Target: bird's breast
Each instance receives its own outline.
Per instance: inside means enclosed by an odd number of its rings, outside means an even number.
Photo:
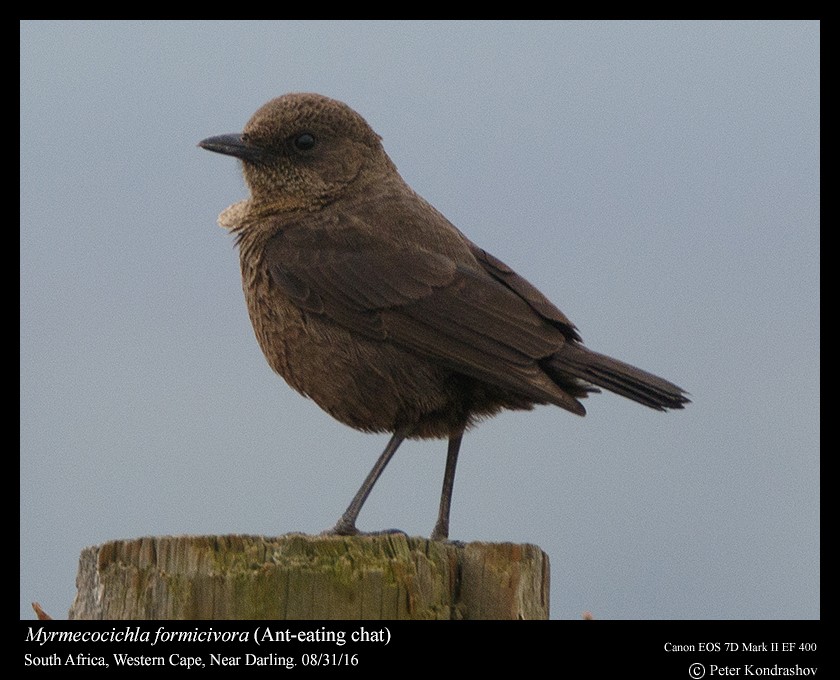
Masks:
[[[430,414],[448,410],[459,389],[453,382],[450,373],[433,363],[409,354],[389,343],[360,336],[326,318],[301,310],[273,284],[269,272],[244,260],[242,269],[243,289],[256,338],[269,364],[293,389],[310,398],[337,420],[357,429],[372,432],[392,432],[422,421]],[[441,421],[432,436],[446,436],[451,425]]]

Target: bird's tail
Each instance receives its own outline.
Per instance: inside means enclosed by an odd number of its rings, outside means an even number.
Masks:
[[[543,365],[547,372],[560,383],[567,383],[570,377],[575,378],[625,397],[656,410],[680,409],[690,402],[684,390],[672,383],[659,377],[613,358],[592,351],[579,344],[568,342]]]

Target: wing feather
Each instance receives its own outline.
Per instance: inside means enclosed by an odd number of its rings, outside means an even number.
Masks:
[[[273,283],[305,311],[320,315],[369,338],[388,341],[406,349],[434,359],[453,370],[542,402],[551,402],[579,413],[584,411],[578,402],[560,387],[543,371],[539,362],[555,353],[568,339],[559,325],[568,322],[558,310],[547,320],[536,307],[542,305],[540,298],[527,299],[518,288],[529,292],[528,283],[513,273],[514,286],[485,268],[490,264],[500,273],[499,260],[475,260],[466,243],[460,260],[410,244],[399,244],[377,238],[369,229],[349,235],[343,230],[357,227],[358,218],[322,226],[306,222],[282,229],[268,243],[264,253]]]

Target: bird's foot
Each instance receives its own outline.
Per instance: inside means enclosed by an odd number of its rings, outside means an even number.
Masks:
[[[430,540],[435,541],[448,541],[448,536],[449,530],[448,523],[444,523],[439,521],[435,526],[430,536]]]
[[[386,529],[368,532],[360,532],[360,535],[369,536],[399,535],[401,535],[408,538],[408,534],[403,530],[398,529],[394,528],[389,528],[391,529]]]
[[[320,535],[325,536],[333,535],[348,536],[357,535],[361,532],[355,527],[355,522],[348,521],[343,517],[338,520],[335,526],[329,529],[322,531]]]
[[[446,543],[454,546],[458,548],[463,548],[466,544],[465,542],[460,540],[450,539],[447,534],[440,533],[436,530],[432,532],[429,538],[430,541],[437,541]]]
[[[320,535],[325,536],[335,535],[344,536],[379,536],[386,535],[401,534],[407,537],[407,533],[399,529],[389,529],[367,532],[363,532],[357,529],[354,523],[348,522],[342,518],[337,522],[335,526],[320,533]]]

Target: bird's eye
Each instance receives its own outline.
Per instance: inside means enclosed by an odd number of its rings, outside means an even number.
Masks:
[[[316,141],[314,136],[308,133],[304,133],[297,136],[293,139],[293,144],[296,149],[300,151],[308,151],[315,147]]]

